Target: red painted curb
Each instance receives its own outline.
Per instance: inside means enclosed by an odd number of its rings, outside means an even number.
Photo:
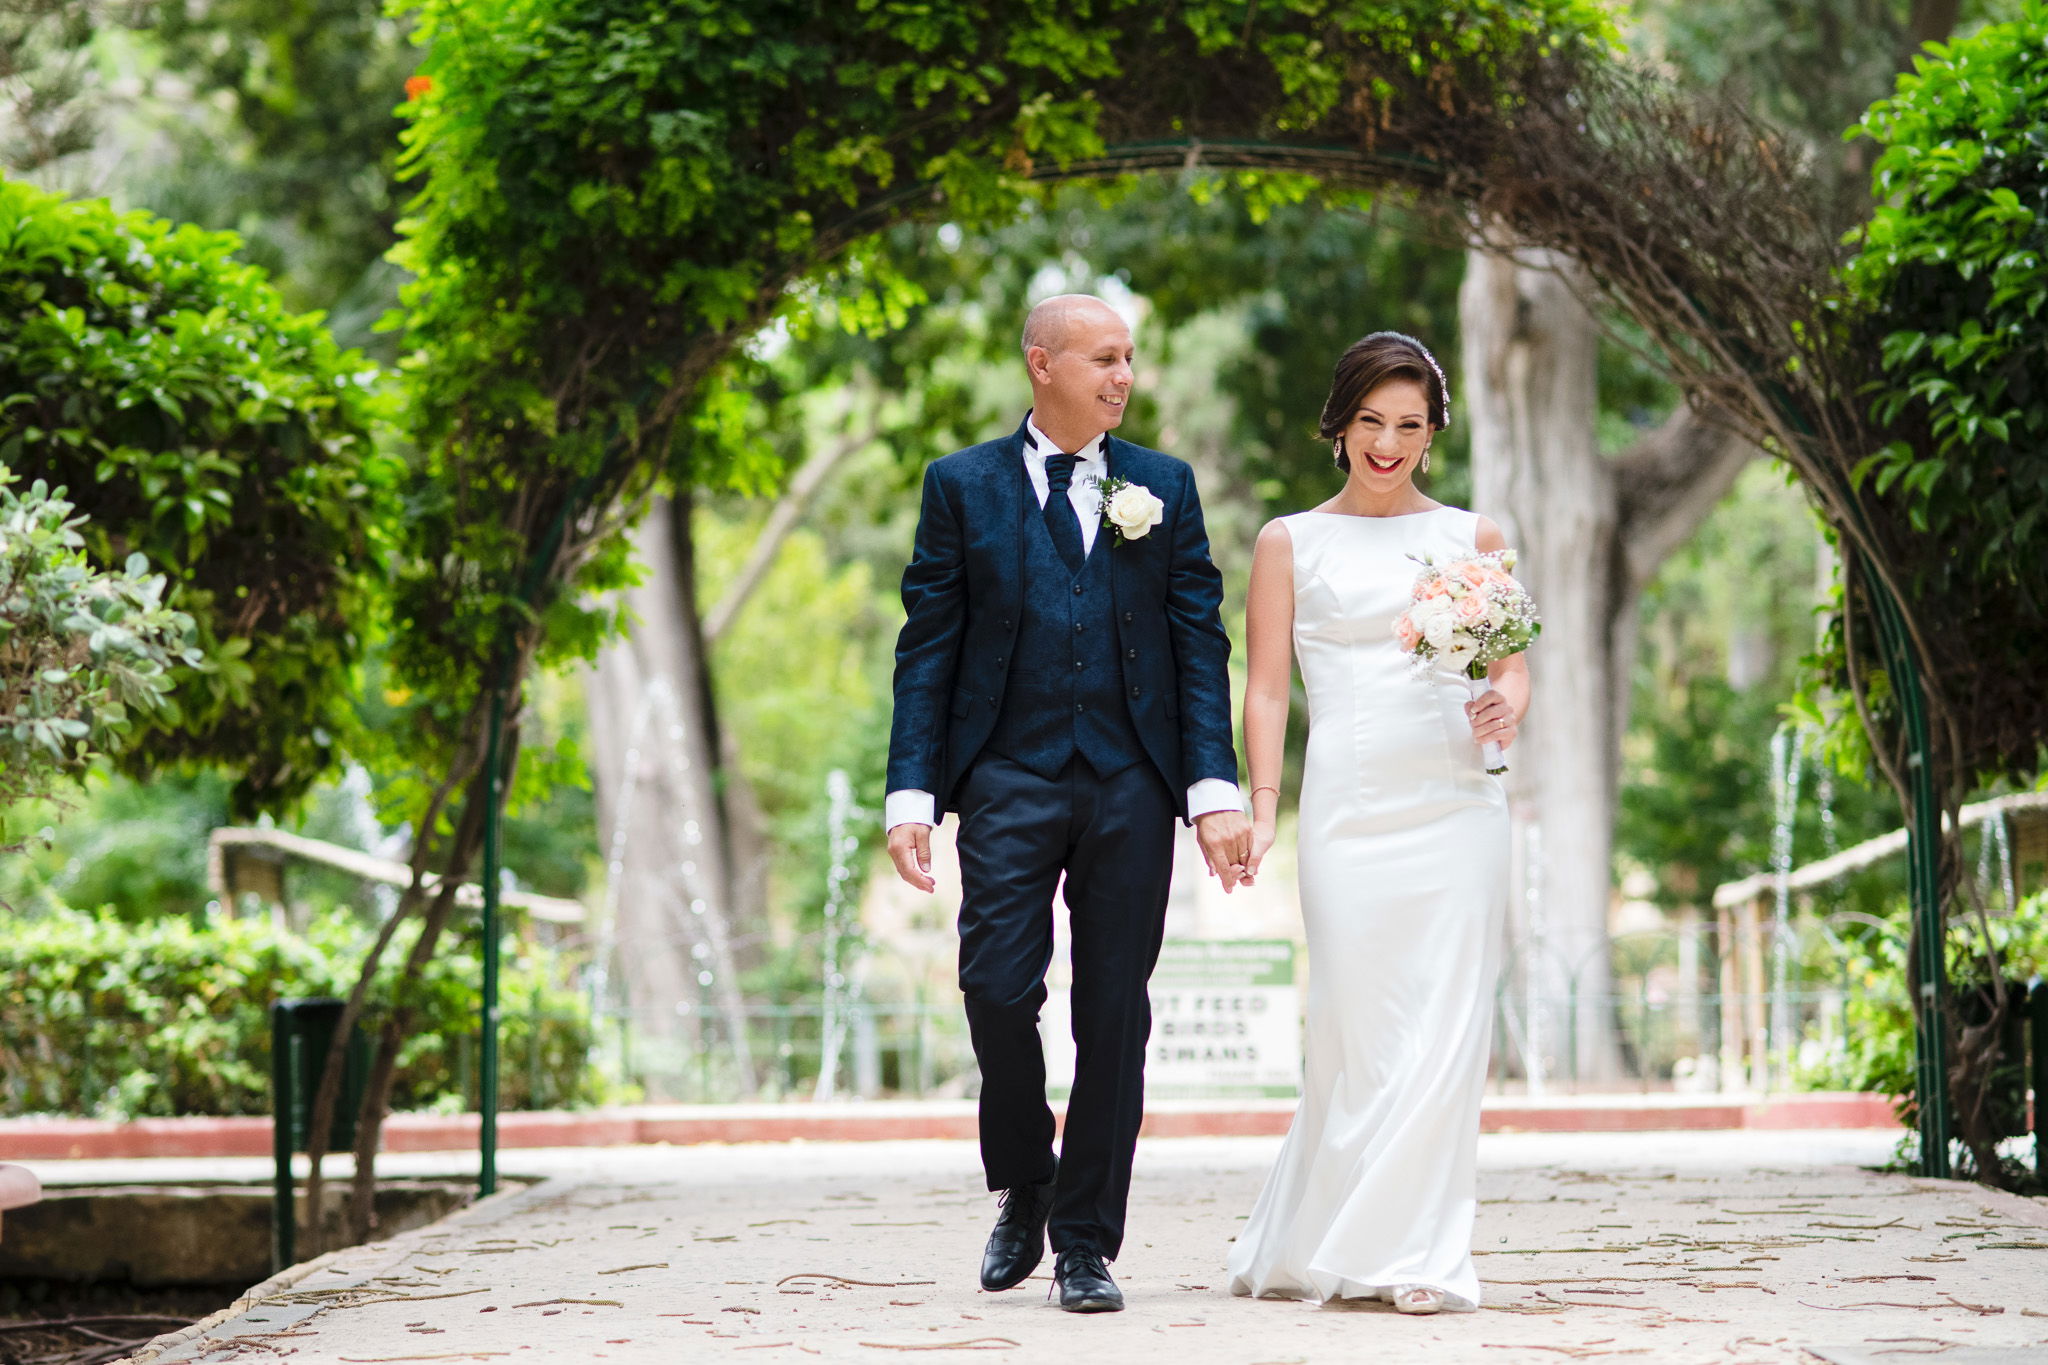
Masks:
[[[973,1139],[977,1132],[973,1103],[876,1102],[823,1105],[650,1106],[579,1112],[506,1113],[499,1118],[501,1149],[700,1143]],[[1836,1092],[1763,1098],[1592,1096],[1543,1101],[1491,1099],[1481,1113],[1482,1132],[1633,1132],[1682,1130],[1899,1128],[1887,1096]],[[0,1119],[0,1160],[251,1157],[271,1154],[271,1123],[267,1117],[194,1117],[124,1122],[64,1119]],[[1226,1102],[1164,1103],[1148,1110],[1141,1133],[1147,1137],[1264,1136],[1284,1134],[1293,1115],[1291,1103],[1265,1101],[1233,1106]],[[385,1124],[383,1150],[396,1153],[462,1150],[476,1147],[480,1117],[469,1115],[394,1114]]]

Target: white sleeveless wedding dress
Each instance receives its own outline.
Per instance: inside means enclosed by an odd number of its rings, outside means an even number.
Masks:
[[[1476,1309],[1481,1294],[1471,1255],[1477,1138],[1507,892],[1510,830],[1502,787],[1484,768],[1463,709],[1469,689],[1456,677],[1417,678],[1393,638],[1392,621],[1408,604],[1421,553],[1443,560],[1475,551],[1476,514],[1447,507],[1387,519],[1309,512],[1284,518],[1293,543],[1296,654],[1308,697],[1309,731],[1299,810],[1299,877],[1309,965],[1303,1097],[1275,1167],[1228,1259],[1232,1293],[1312,1299],[1390,1297],[1398,1285],[1441,1290],[1447,1310]]]

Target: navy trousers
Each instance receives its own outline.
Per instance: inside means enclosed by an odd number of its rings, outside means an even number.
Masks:
[[[1077,1057],[1048,1232],[1054,1251],[1087,1243],[1112,1260],[1121,1246],[1136,1137],[1143,1117],[1143,1070],[1151,1023],[1147,984],[1160,950],[1171,869],[1176,804],[1151,763],[1139,763],[1102,778],[1077,756],[1055,779],[1045,778],[998,754],[984,751],[963,779],[958,799],[962,877],[960,983],[982,1083],[979,1105],[980,1147],[990,1190],[1042,1181],[1054,1172],[1054,1120],[1045,1095],[1046,1066],[1037,1028],[1053,946],[1053,896],[1062,872],[1070,924],[1072,1027]]]

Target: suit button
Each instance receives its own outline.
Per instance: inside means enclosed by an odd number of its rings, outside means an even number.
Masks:
[[[1081,703],[1076,703],[1075,709],[1077,713],[1085,712],[1085,704]]]
[[[995,660],[995,665],[1000,668],[1004,666],[1006,662],[1004,656],[998,656]]]
[[[1130,690],[1130,695],[1134,698],[1138,698],[1140,695],[1140,687],[1133,685]]]
[[[1011,626],[1011,619],[1006,617],[1002,619],[1001,625],[1006,629]]]
[[[1084,623],[1076,622],[1073,627],[1075,632],[1078,634],[1083,632],[1085,628]]]
[[[1132,612],[1126,611],[1123,615],[1124,622],[1128,624],[1133,622],[1134,616]]]
[[[1138,651],[1134,648],[1127,650],[1127,658],[1134,661],[1138,656]]]
[[[1084,665],[1082,661],[1076,660],[1074,664],[1075,669],[1079,671],[1084,669]]]

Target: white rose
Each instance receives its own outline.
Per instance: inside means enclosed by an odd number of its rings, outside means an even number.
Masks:
[[[1440,664],[1445,670],[1461,674],[1465,673],[1471,664],[1480,655],[1477,645],[1467,640],[1462,640],[1454,647],[1444,651],[1440,657]]]
[[[1448,649],[1451,645],[1456,633],[1455,621],[1447,611],[1431,615],[1427,621],[1418,623],[1421,627],[1424,637],[1432,648],[1440,653]]]
[[[1163,502],[1142,485],[1131,485],[1117,491],[1105,507],[1107,517],[1120,532],[1125,540],[1135,540],[1144,536],[1163,519]]]

